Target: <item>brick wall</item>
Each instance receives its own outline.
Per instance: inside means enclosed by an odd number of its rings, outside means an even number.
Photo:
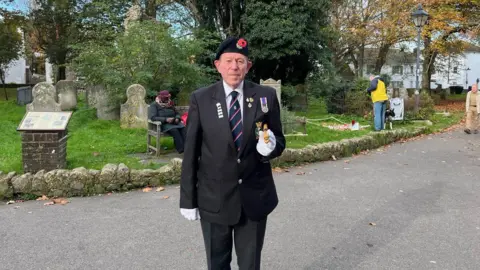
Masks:
[[[67,131],[50,131],[46,132],[32,131],[22,132],[22,155],[24,172],[30,172],[34,173],[44,169],[47,171],[57,169],[62,169],[66,168],[66,157],[67,135]]]

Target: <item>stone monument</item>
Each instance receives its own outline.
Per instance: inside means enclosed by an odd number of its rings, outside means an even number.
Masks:
[[[132,84],[127,90],[127,99],[126,103],[121,105],[120,114],[121,128],[147,128],[148,112],[148,105],[145,101],[146,92],[145,88],[141,85],[137,84]]]
[[[58,98],[61,108],[62,111],[67,111],[71,110],[75,108],[77,104],[77,92],[74,81],[64,80],[62,80],[57,82],[56,86],[55,86],[58,94]]]
[[[142,12],[141,7],[137,4],[133,4],[128,10],[126,14],[126,17],[124,21],[125,32],[127,32],[128,28],[136,21],[138,21],[140,20],[142,16]]]
[[[275,81],[274,79],[270,78],[268,80],[264,81],[265,80],[260,80],[260,84],[262,85],[271,87],[275,89],[276,91],[278,100],[281,105],[281,80]]]
[[[56,97],[57,95],[55,87],[51,84],[46,82],[42,82],[35,85],[32,91],[33,100],[32,103],[28,104],[26,108],[27,112],[56,112],[61,111],[61,106],[56,101]]]

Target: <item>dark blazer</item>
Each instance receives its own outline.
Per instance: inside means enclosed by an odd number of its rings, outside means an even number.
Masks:
[[[166,132],[174,128],[182,128],[185,126],[180,122],[177,124],[172,123],[172,124],[169,123],[165,120],[168,118],[172,118],[180,120],[181,118],[174,108],[168,108],[160,106],[157,102],[154,101],[154,102],[150,104],[148,111],[148,118],[153,121],[159,121],[162,123],[161,128],[161,132]]]
[[[274,210],[278,203],[278,199],[269,160],[281,155],[286,146],[285,138],[282,131],[279,102],[274,89],[246,81],[244,83],[243,106],[243,135],[242,144],[238,153],[235,148],[230,128],[225,92],[221,81],[210,86],[196,90],[191,95],[184,156],[182,166],[180,197],[180,207],[190,209],[198,207],[202,219],[209,222],[227,225],[232,225],[238,222],[243,209],[248,218],[255,221],[261,220]],[[256,150],[257,141],[255,132],[256,124],[260,121],[267,123],[270,130],[276,135],[276,147],[269,157],[262,157]],[[267,97],[268,113],[261,112],[260,97]],[[248,107],[246,98],[253,98],[252,106]],[[221,108],[224,118],[219,118],[218,103]]]

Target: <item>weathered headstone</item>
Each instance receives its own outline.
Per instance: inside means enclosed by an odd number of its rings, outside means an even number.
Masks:
[[[400,90],[399,97],[404,99],[405,100],[409,98],[407,89],[405,88],[400,88]]]
[[[56,101],[56,91],[55,87],[51,84],[46,82],[43,82],[36,84],[32,91],[33,100],[32,103],[28,104],[26,108],[27,112],[31,111],[40,112],[54,112],[61,111],[61,106]]]
[[[275,89],[276,91],[278,100],[281,105],[281,80],[275,81],[274,79],[270,78],[265,81],[264,80],[260,80],[260,84],[263,85],[271,87]]]
[[[60,80],[62,81],[58,81],[56,85],[56,89],[58,94],[59,101],[62,111],[68,111],[74,109],[77,105],[77,93],[74,81],[64,80]]]
[[[87,101],[88,107],[92,107],[97,109],[97,118],[103,120],[118,120],[120,117],[120,109],[111,99],[107,91],[104,86],[100,85],[92,86],[87,87]]]
[[[147,128],[148,112],[148,106],[145,102],[146,91],[144,87],[138,84],[132,84],[127,90],[127,99],[126,103],[121,105],[120,115],[121,125],[122,128]]]
[[[97,104],[97,100],[100,92],[105,91],[104,87],[100,85],[96,85],[94,86],[88,86],[86,89],[86,100],[88,107],[90,107],[95,108]]]
[[[127,32],[128,28],[135,22],[140,20],[142,15],[142,11],[140,6],[137,4],[133,4],[128,10],[126,14],[126,17],[124,21],[125,32]]]

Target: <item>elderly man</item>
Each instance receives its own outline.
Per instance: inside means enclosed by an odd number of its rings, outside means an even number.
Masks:
[[[269,161],[281,155],[286,145],[280,118],[280,106],[274,89],[243,80],[252,65],[248,57],[248,42],[242,38],[227,38],[219,47],[214,64],[223,79],[212,85],[196,90],[191,95],[184,156],[182,168],[180,195],[180,212],[188,220],[200,219],[209,269],[214,270],[230,269],[233,242],[234,242],[240,270],[249,270],[260,269],[260,261],[266,228],[267,216],[277,207],[278,199]]]
[[[371,81],[370,86],[367,90],[370,94],[373,105],[374,115],[374,125],[375,131],[379,131],[384,129],[385,117],[386,106],[386,102],[388,99],[387,91],[386,90],[386,86],[383,79],[379,76],[375,76],[371,75],[369,80]]]
[[[479,123],[478,122],[479,118],[478,116],[480,113],[480,98],[478,95],[478,84],[474,84],[472,87],[471,92],[470,90],[467,94],[466,101],[466,126],[465,133],[470,134],[471,134],[472,128],[474,134],[478,134],[478,127]]]

